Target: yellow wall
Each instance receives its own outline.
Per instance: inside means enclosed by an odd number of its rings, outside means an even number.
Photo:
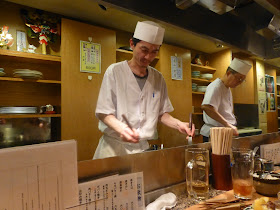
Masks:
[[[191,81],[191,68],[190,70],[191,55],[190,50],[166,44],[163,44],[160,50],[160,54],[159,59],[155,67],[162,73],[167,85],[168,90],[168,94],[174,108],[174,112],[170,114],[182,121],[189,122],[189,115],[192,111],[192,104]],[[178,132],[177,130],[171,129],[161,124],[160,123],[158,127],[159,137],[161,140],[165,147],[177,146],[186,144],[186,136]],[[182,57],[183,75],[183,80],[171,80],[171,56]]]
[[[95,115],[95,109],[98,95],[104,73],[108,66],[116,61],[116,35],[114,31],[66,19],[62,19],[62,37],[63,37],[61,46],[62,66],[61,78],[62,82],[62,139],[76,139],[78,144],[78,160],[92,159],[96,147],[97,147],[99,139],[102,135],[98,128],[98,121]],[[92,42],[101,44],[101,74],[97,74],[80,72],[80,40],[88,41],[88,37],[92,37]],[[92,76],[92,80],[88,80],[88,76]]]

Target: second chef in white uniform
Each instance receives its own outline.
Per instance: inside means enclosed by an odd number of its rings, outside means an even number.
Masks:
[[[203,141],[205,142],[209,141],[210,129],[213,127],[228,127],[233,129],[233,135],[238,136],[238,131],[236,127],[237,122],[233,112],[233,103],[232,94],[230,88],[234,88],[241,84],[246,78],[247,73],[249,72],[252,66],[246,62],[238,58],[234,58],[231,63],[226,72],[222,78],[218,78],[208,85],[201,107],[203,111],[203,119],[205,123],[201,128],[200,133],[203,137]]]
[[[164,29],[154,22],[147,21],[138,22],[132,39],[130,39],[130,46],[133,51],[133,57],[130,61],[125,61],[113,64],[109,66],[104,75],[97,103],[96,114],[99,120],[99,128],[104,134],[99,141],[99,143],[94,155],[93,159],[103,158],[128,154],[139,153],[149,148],[148,139],[155,139],[158,120],[168,126],[188,135],[194,135],[194,127],[190,130],[187,123],[174,118],[168,113],[174,110],[168,96],[166,84],[162,74],[149,65],[158,54],[164,35]],[[127,117],[128,121],[132,128],[128,126],[123,118],[123,114]]]

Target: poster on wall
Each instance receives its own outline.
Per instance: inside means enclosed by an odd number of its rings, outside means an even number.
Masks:
[[[258,87],[259,85],[258,90],[261,91],[265,92],[265,80],[263,75],[258,75],[257,79],[258,77]]]
[[[97,73],[101,73],[101,45],[96,43],[88,42],[84,41],[80,41],[80,72]]]
[[[275,103],[275,94],[270,93],[266,93],[267,97],[266,101],[267,103],[267,111],[274,111],[276,110]]]
[[[276,110],[275,101],[275,94],[274,81],[274,77],[269,75],[265,75],[265,79],[266,93],[266,101],[267,111],[274,111]]]
[[[172,79],[175,80],[183,80],[183,76],[182,63],[182,58],[180,57],[175,56],[171,56],[171,71]]]
[[[275,93],[274,86],[274,77],[269,75],[265,75],[265,79],[266,91],[268,93]]]

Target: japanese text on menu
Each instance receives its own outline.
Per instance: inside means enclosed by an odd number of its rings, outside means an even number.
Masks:
[[[80,41],[80,71],[82,72],[97,73],[101,73],[101,45],[99,44],[83,41]]]

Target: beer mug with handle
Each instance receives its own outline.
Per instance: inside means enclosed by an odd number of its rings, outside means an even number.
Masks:
[[[253,186],[253,174],[254,166],[253,155],[253,151],[249,149],[243,148],[232,148],[231,168],[233,188],[233,189],[235,197],[241,199],[250,199],[252,198]]]
[[[204,200],[208,198],[209,190],[209,152],[207,149],[203,148],[189,148],[185,150],[186,177],[186,181],[188,196],[197,200]]]

